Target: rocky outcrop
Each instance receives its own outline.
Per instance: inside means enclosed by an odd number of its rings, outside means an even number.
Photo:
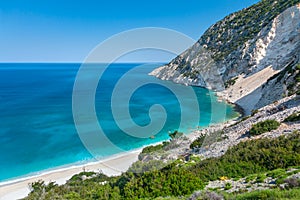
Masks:
[[[150,74],[164,80],[171,80],[176,83],[205,87],[219,92],[219,95],[231,102],[236,103],[245,108],[247,115],[253,109],[259,108],[281,98],[286,95],[286,86],[278,84],[278,81],[267,82],[271,77],[283,70],[289,65],[298,63],[300,48],[300,5],[299,1],[288,0],[286,1],[263,1],[251,7],[230,15],[223,20],[214,25],[189,49],[177,57],[168,64],[152,71]],[[261,78],[256,74],[267,69],[271,69]],[[249,88],[249,79],[256,80]],[[266,94],[272,87],[272,93]]]

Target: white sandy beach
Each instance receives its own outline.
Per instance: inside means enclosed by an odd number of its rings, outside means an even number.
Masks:
[[[42,174],[17,180],[4,183],[0,183],[0,200],[10,200],[19,199],[25,197],[30,191],[28,185],[33,182],[40,180],[42,180],[46,183],[53,182],[53,181],[59,184],[63,184],[72,177],[72,176],[81,172],[85,169],[85,171],[92,171],[97,172],[101,171],[105,174],[109,176],[114,176],[119,175],[127,170],[132,163],[138,160],[138,156],[142,149],[142,148],[129,152],[127,152],[119,155],[108,158],[102,161],[92,163],[88,163],[84,165],[76,166],[69,167],[43,173]]]

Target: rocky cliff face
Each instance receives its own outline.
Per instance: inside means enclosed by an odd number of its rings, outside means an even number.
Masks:
[[[275,75],[281,72],[287,67],[294,67],[299,60],[300,48],[300,1],[291,0],[277,1],[265,0],[251,7],[230,15],[208,29],[202,37],[191,48],[184,52],[166,65],[154,70],[150,74],[164,80],[171,80],[176,83],[205,87],[220,92],[217,94],[230,101],[239,104],[244,108],[247,114],[253,109],[259,108],[283,97],[287,92],[286,79],[289,75],[282,75],[284,78],[278,81]],[[273,76],[273,80],[267,81]]]

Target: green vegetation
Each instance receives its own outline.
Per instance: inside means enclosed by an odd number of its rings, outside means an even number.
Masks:
[[[142,152],[143,154],[155,152],[161,150],[162,150],[171,143],[169,142],[164,142],[161,144],[153,146],[151,145],[152,146],[148,146],[144,148],[143,148]]]
[[[212,58],[216,61],[222,61],[232,53],[237,50],[248,41],[254,39],[263,28],[270,29],[272,20],[286,9],[299,3],[299,0],[263,0],[250,7],[229,15],[212,26],[207,30],[199,40],[200,46],[206,46],[205,50],[201,49],[197,49],[198,51],[196,56],[205,52],[212,52]],[[195,79],[199,76],[199,69],[191,65],[189,61],[185,59],[181,59],[178,57],[174,62],[179,65],[176,68],[183,76]],[[225,85],[225,87],[229,87],[236,80],[229,80]],[[195,54],[191,52],[196,49],[190,49],[188,53]]]
[[[137,173],[141,173],[149,171],[159,170],[165,167],[167,164],[160,160],[151,160],[147,162],[144,162],[139,160],[139,161],[136,162],[132,164],[132,165],[128,170],[128,172]]]
[[[263,139],[243,142],[229,149],[222,157],[203,160],[190,168],[190,170],[204,181],[217,180],[222,176],[226,176],[230,178],[245,177],[251,174],[262,173],[280,168],[286,168],[290,166],[296,166],[300,164],[300,150],[299,146],[300,138],[300,134],[297,133],[287,137],[283,137],[283,136],[273,140],[267,139]]]
[[[169,135],[171,138],[172,139],[176,139],[183,136],[183,133],[182,132],[178,132],[177,130],[171,133],[169,133]]]
[[[225,199],[243,200],[277,200],[281,199],[290,200],[299,200],[300,193],[300,189],[298,188],[294,188],[296,189],[286,190],[274,189],[255,191],[247,193],[239,194],[223,194],[225,195]]]
[[[102,174],[92,174],[84,172],[79,175],[76,175],[64,185],[59,186],[53,183],[46,185],[42,182],[32,184],[32,191],[26,199],[148,199],[168,197],[167,199],[177,199],[178,196],[187,197],[195,191],[203,189],[205,184],[211,180],[219,180],[220,177],[227,177],[231,178],[244,177],[253,174],[251,179],[260,182],[267,176],[277,176],[280,182],[289,181],[291,185],[297,185],[294,180],[287,180],[286,176],[299,172],[299,170],[283,173],[282,169],[300,165],[300,133],[295,133],[290,135],[281,137],[274,139],[268,139],[252,140],[241,143],[229,149],[222,157],[203,160],[195,159],[193,165],[177,164],[180,162],[174,162],[164,167],[160,170],[153,169],[150,171],[136,174],[129,171],[117,177],[108,177]],[[233,197],[242,198],[258,197],[258,192],[234,195],[228,195],[228,199]],[[284,197],[288,193],[285,191],[278,191],[274,190],[274,197]],[[293,194],[299,194],[299,189],[292,189],[286,198],[294,198]],[[265,194],[268,198],[269,192],[259,194]],[[89,178],[82,180],[83,175]],[[152,163],[152,165],[159,165],[159,163]],[[230,185],[227,185],[226,189],[230,189]]]
[[[272,171],[267,173],[267,175],[268,177],[277,178],[285,174],[286,174],[286,170],[284,169],[278,168],[280,169],[276,169]]]
[[[194,79],[198,78],[199,74],[199,72],[198,71],[194,71],[190,72],[191,71],[185,71],[183,74],[184,77],[189,77],[193,79]],[[185,70],[188,70],[190,68],[185,68]]]
[[[300,121],[300,112],[296,112],[298,113],[294,113],[287,117],[284,121],[285,122],[293,122]]]
[[[300,93],[300,64],[296,64],[298,65],[292,65],[283,70],[279,73],[281,75],[278,77],[283,78],[287,73],[289,81],[287,85],[288,95],[289,96],[295,94],[299,95]],[[278,78],[277,81],[278,83]],[[292,80],[291,78],[292,76]],[[293,67],[295,68],[292,68]]]
[[[196,148],[200,148],[202,145],[204,141],[206,136],[204,135],[202,135],[200,136],[190,144],[190,147],[191,149]]]
[[[287,173],[281,174],[281,175],[277,177],[276,184],[279,184],[277,185],[284,183],[286,181],[287,177],[297,173],[300,172],[300,170],[295,170]]]
[[[222,60],[244,43],[249,40],[253,39],[259,32],[262,28],[267,26],[276,16],[288,8],[300,2],[297,0],[279,0],[275,1],[271,0],[263,0],[252,6],[241,11],[232,14],[217,23],[209,29],[203,35],[200,40],[201,44],[206,44],[209,50],[216,52],[213,58],[216,60]]]
[[[75,181],[82,180],[83,175],[84,176],[89,177],[91,177],[97,174],[94,172],[82,172],[78,174],[73,176],[69,181]],[[104,176],[103,179],[105,177],[106,178],[108,177],[104,175],[102,176]]]
[[[263,133],[268,132],[272,130],[276,130],[280,125],[280,123],[275,120],[265,120],[267,121],[263,121],[253,125],[249,132],[252,136],[257,135],[259,135]]]
[[[247,176],[245,180],[247,183],[252,181],[256,180],[257,176],[257,174],[254,174]]]
[[[259,112],[257,109],[251,111],[251,116],[253,116]]]
[[[195,148],[199,148],[203,145],[208,146],[206,145],[211,145],[212,143],[220,141],[227,138],[224,135],[224,131],[220,130],[221,131],[216,131],[207,135],[203,134],[199,136],[196,140],[191,143],[190,146],[191,149]]]
[[[231,189],[232,188],[232,184],[228,182],[225,184],[225,185],[224,189],[227,190]]]
[[[229,80],[225,83],[225,88],[227,88],[235,84],[237,79],[238,79],[238,77],[234,77],[236,78],[233,78]]]
[[[267,177],[265,174],[259,174],[256,179],[256,183],[263,183],[264,181]]]

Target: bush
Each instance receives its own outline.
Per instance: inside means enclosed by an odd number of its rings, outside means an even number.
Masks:
[[[232,188],[232,184],[228,182],[225,184],[225,185],[224,189],[227,190],[231,189]]]
[[[177,130],[172,133],[169,133],[169,136],[172,138],[170,139],[175,139],[179,138],[183,136],[183,133],[182,132],[178,132]]]
[[[293,122],[300,121],[300,112],[296,113],[294,113],[287,117],[284,121],[285,122]]]
[[[251,111],[251,116],[253,116],[258,113],[258,110],[256,109]]]
[[[239,143],[237,146],[232,147],[222,156],[218,158],[211,158],[203,160],[188,169],[205,182],[209,181],[218,180],[222,176],[226,176],[230,178],[243,177],[249,176],[251,174],[259,174],[280,168],[284,169],[293,166],[300,166],[300,150],[299,146],[300,140],[300,133],[292,134],[286,136],[282,136],[278,138],[272,139],[249,140],[249,141]],[[255,180],[256,176],[250,179]]]
[[[200,136],[190,144],[190,148],[193,149],[193,148],[197,148],[201,147],[204,141],[206,136],[204,135],[202,135]]]
[[[153,146],[154,145],[148,146],[144,148],[143,149],[141,153],[144,154],[146,154],[161,150],[163,149],[163,145],[161,144],[157,145]]]
[[[201,146],[206,145],[204,146],[210,145],[216,142],[218,142],[224,139],[225,138],[221,136],[224,134],[224,131],[220,130],[213,132],[206,135],[204,134],[200,135],[196,140],[191,143],[190,148],[192,149],[196,147],[200,148]]]
[[[256,124],[254,124],[250,130],[250,135],[259,135],[266,132],[270,132],[272,130],[276,130],[280,125],[280,123],[275,120],[265,120],[267,121],[260,122]]]
[[[268,173],[267,174],[268,177],[277,178],[280,176],[284,175],[285,173],[286,175],[286,170],[284,169],[278,168],[280,169],[276,169]]]
[[[259,174],[256,179],[256,183],[263,183],[264,181],[267,177],[265,174]]]
[[[255,175],[251,175],[247,176],[245,180],[247,183],[256,179],[257,178],[257,174],[253,174]]]

